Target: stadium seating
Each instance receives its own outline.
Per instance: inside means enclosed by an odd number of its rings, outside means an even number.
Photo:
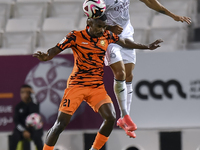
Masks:
[[[190,16],[190,18],[193,14],[197,13],[197,1],[195,0],[189,0],[191,1],[185,0],[167,0],[169,1],[164,0],[160,0],[161,4],[163,4],[166,8],[175,13],[181,13],[178,15],[183,15]]]
[[[87,17],[84,15],[83,15],[80,20],[78,24],[78,30],[81,30],[85,28],[86,26]]]
[[[130,15],[130,19],[132,26],[133,24],[134,30],[134,41],[140,43],[146,44],[148,41],[147,37],[148,37],[150,26],[153,16],[154,18],[155,13],[156,12],[148,8],[145,4],[140,1],[135,0],[131,0],[130,3],[129,9]]]
[[[74,22],[69,20],[70,19],[57,18],[53,18],[53,17],[51,18],[46,18],[43,25],[41,32],[39,34],[39,46],[36,50],[36,51],[40,50],[41,51],[45,51],[50,48],[54,46],[64,38],[67,34],[73,30],[75,30],[75,24]],[[66,50],[65,52],[67,53],[68,51]]]
[[[2,2],[11,3],[12,3],[16,0],[0,0],[0,4]]]
[[[2,36],[3,32],[1,30],[0,32],[0,48],[2,45],[2,39],[3,41]]]
[[[169,10],[174,13],[178,15],[185,16],[186,16],[190,17],[192,21],[192,25],[196,27],[197,21],[196,17],[198,12],[197,11],[197,0],[169,0],[165,1],[167,0],[161,0],[160,2]]]
[[[5,30],[6,32],[19,31],[17,32],[26,31],[36,31],[38,30],[37,26],[37,22],[36,24],[35,20],[27,18],[28,19],[21,18],[23,19],[18,19],[12,18],[14,19],[9,19],[7,23],[7,25]]]
[[[45,51],[50,48],[54,46],[60,41],[70,32],[73,30],[77,30],[78,28],[79,21],[81,20],[82,13],[82,4],[83,2],[78,0],[74,1],[70,0],[53,0],[49,6],[48,17],[47,19],[46,17],[42,26],[41,31],[39,34],[38,43],[38,47],[34,50],[37,51]],[[67,49],[61,53],[72,53],[71,49]],[[76,13],[71,13],[74,12]]]
[[[74,1],[79,2],[83,3],[83,0],[51,0],[57,2],[57,1],[64,2],[73,2],[71,1],[76,2]]]
[[[3,41],[2,48],[0,50],[0,54],[4,54],[4,55],[8,54],[8,55],[13,53],[14,54],[31,54],[33,50],[34,49],[35,49],[36,36],[35,33],[31,32],[24,32],[20,31],[22,32],[7,32],[3,33]]]
[[[6,55],[6,53],[9,54],[31,54],[34,49],[35,49],[36,43],[37,25],[37,24],[34,20],[28,19],[9,19],[7,23],[7,25],[3,34],[2,40],[2,42],[3,40],[2,47],[0,50],[0,54],[2,54]]]
[[[57,17],[64,18],[66,17],[71,19],[71,21],[76,20],[76,22],[82,12],[82,3],[84,2],[76,1],[53,1],[50,6],[49,13],[49,17]]]
[[[12,53],[13,48],[20,49],[14,51],[14,54],[30,54],[37,50],[46,50],[54,45],[58,42],[68,33],[72,30],[80,30],[85,28],[87,17],[83,15],[82,6],[83,0],[0,0],[0,54]],[[161,38],[165,41],[161,44],[163,49],[159,51],[184,49],[187,44],[188,28],[186,24],[178,23],[169,17],[162,14],[158,14],[157,12],[150,9],[143,3],[137,0],[130,0],[130,19],[135,31],[134,38],[136,42],[147,43],[154,41],[156,39]],[[197,12],[197,0],[159,0],[165,7],[176,14],[189,16],[195,19]],[[15,42],[10,39],[16,40],[20,39],[23,40],[26,36],[25,42]],[[71,53],[71,49],[64,52],[67,53]],[[193,20],[194,24],[195,24],[195,20]]]
[[[176,22],[171,18],[167,16],[167,17],[161,14],[154,16],[151,27],[149,35],[149,42],[152,42],[156,40],[157,39],[162,39],[164,42],[160,45],[162,45],[160,49],[159,47],[159,51],[174,51],[187,48],[186,47],[188,34],[187,36],[187,25],[186,23]]]
[[[143,17],[148,20],[149,24],[151,21],[151,20],[153,17],[155,13],[155,11],[154,11],[149,8],[143,3],[141,1],[135,0],[131,0],[130,3],[129,10],[130,16],[138,16]]]
[[[2,16],[0,16],[0,32],[2,32],[4,30],[6,22],[5,24],[5,18],[2,14]]]
[[[35,49],[36,43],[37,25],[37,24],[34,20],[30,19],[9,19],[7,23],[7,25],[3,34],[3,38],[2,39],[3,43],[2,44],[2,49],[0,49],[0,54],[6,54],[6,53],[10,54],[14,52],[14,54],[21,54],[19,53],[26,54],[31,54],[34,49]]]
[[[19,2],[17,1],[14,6],[13,9],[13,18],[24,18],[28,19],[26,18],[32,19],[36,21],[38,25],[38,27],[41,27],[44,20],[47,16],[47,13],[48,3],[43,1],[28,1],[30,2],[24,1],[19,1]]]
[[[146,44],[147,42],[147,40],[149,29],[150,28],[148,20],[144,17],[132,15],[130,19],[131,21],[132,26],[133,24],[134,30],[134,41],[138,43],[141,43]]]
[[[7,21],[10,17],[11,7],[11,3],[5,2],[0,1],[0,30],[4,30],[5,28],[6,23]]]
[[[15,0],[18,2],[51,2],[53,0]]]

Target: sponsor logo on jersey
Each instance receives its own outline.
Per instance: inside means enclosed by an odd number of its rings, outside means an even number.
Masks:
[[[89,44],[86,42],[82,42],[82,44]]]
[[[102,46],[105,46],[105,40],[101,40],[100,43]]]

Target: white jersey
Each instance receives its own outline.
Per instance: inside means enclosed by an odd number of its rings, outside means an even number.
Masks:
[[[134,30],[130,22],[129,8],[130,0],[104,0],[106,5],[106,9],[105,13],[107,17],[107,25],[113,26],[116,25],[120,25],[123,29],[122,33],[118,36],[120,37],[127,38],[133,41],[135,40],[133,38]],[[124,48],[114,43],[110,43],[112,44],[109,44],[106,52],[105,63],[106,66],[113,64],[117,62],[122,61],[125,63],[123,64],[134,63],[135,65],[136,61],[136,53],[134,49],[132,50]]]
[[[112,26],[115,25],[119,25],[124,28],[129,20],[130,20],[129,12],[129,8],[130,0],[104,0],[106,5],[106,11],[105,13],[107,17],[107,24]]]
[[[123,28],[123,32],[118,36],[120,37],[133,38],[134,30],[130,22],[129,9],[130,0],[104,0],[106,4],[106,11],[105,13],[107,17],[107,25],[112,25],[110,26],[119,25]]]

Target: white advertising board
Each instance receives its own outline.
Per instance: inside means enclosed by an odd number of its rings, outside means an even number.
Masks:
[[[136,66],[134,70],[133,87],[133,101],[131,107],[131,116],[139,128],[183,128],[200,127],[200,51],[178,51],[176,52],[168,52],[164,53],[156,52],[151,52],[137,53],[137,61]]]

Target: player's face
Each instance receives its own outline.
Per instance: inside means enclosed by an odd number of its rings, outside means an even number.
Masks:
[[[20,93],[21,100],[26,103],[30,101],[31,89],[27,87],[23,88],[21,88]]]
[[[103,32],[104,33],[106,29],[106,25],[104,21],[97,19],[98,20],[93,20],[91,23],[89,32],[90,32],[91,35],[95,37],[99,37],[103,36]]]

